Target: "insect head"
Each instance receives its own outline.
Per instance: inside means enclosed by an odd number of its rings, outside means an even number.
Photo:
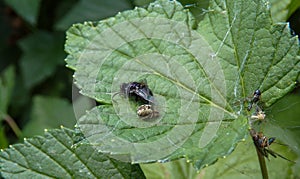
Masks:
[[[247,109],[249,112],[252,108],[253,104],[255,104],[260,100],[261,94],[261,92],[258,88],[253,94],[253,96],[250,102],[249,103],[248,107],[247,108]]]

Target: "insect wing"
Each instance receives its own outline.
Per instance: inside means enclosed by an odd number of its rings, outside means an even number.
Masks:
[[[267,152],[265,153],[268,153],[274,157],[275,158],[277,158],[277,156],[275,152],[269,149],[263,149]]]
[[[138,96],[142,97],[143,99],[152,103],[154,103],[154,99],[153,95],[151,95],[152,93],[150,89],[146,86],[142,88],[135,91],[135,94]]]
[[[290,160],[278,153],[272,150],[268,149],[266,149],[267,152],[275,158],[277,158],[278,155],[279,157],[293,163],[295,163],[295,161]]]
[[[250,111],[252,109],[253,103],[251,102],[250,101],[247,107],[247,110]]]

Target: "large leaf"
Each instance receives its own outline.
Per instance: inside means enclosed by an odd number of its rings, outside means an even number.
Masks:
[[[89,141],[95,145],[101,151],[118,157],[118,159],[137,163],[155,161],[165,162],[174,159],[184,157],[199,169],[214,162],[218,158],[229,154],[234,148],[238,141],[244,138],[248,131],[247,113],[242,101],[257,89],[261,89],[265,106],[269,106],[294,88],[294,82],[299,72],[298,41],[290,36],[288,27],[284,24],[273,25],[268,7],[265,3],[257,0],[219,1],[211,1],[208,10],[199,25],[197,30],[192,30],[195,24],[192,15],[176,1],[159,0],[152,4],[147,9],[139,8],[121,13],[114,17],[97,23],[88,22],[75,25],[67,32],[66,50],[69,54],[66,60],[69,67],[75,70],[74,76],[77,86],[81,89],[81,93],[107,105],[98,106],[79,119],[77,123]],[[136,116],[137,103],[128,100],[119,95],[111,99],[114,93],[118,92],[121,83],[141,80],[146,79],[150,88],[154,93],[156,101],[156,108],[160,113],[160,118],[148,122],[140,119]]]
[[[11,147],[0,152],[0,170],[3,177],[8,178],[144,178],[144,175],[138,165],[132,165],[128,163],[123,163],[109,157],[98,152],[92,147],[88,145],[82,145],[72,149],[72,140],[74,132],[68,129],[64,128],[60,130],[56,130],[46,131],[44,137],[37,137],[25,140],[24,144],[20,144],[12,145]]]

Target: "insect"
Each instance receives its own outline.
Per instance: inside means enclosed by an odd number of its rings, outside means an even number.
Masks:
[[[257,105],[256,112],[255,114],[251,116],[251,120],[252,119],[255,121],[260,121],[258,122],[264,121],[264,120],[266,116],[267,115],[263,112],[265,111],[262,111]]]
[[[275,158],[277,158],[277,156],[281,157],[281,158],[294,163],[296,162],[290,160],[279,154],[270,149],[269,146],[274,142],[276,138],[274,137],[268,138],[265,136],[264,136],[262,132],[258,132],[258,133],[253,129],[251,129],[250,132],[251,135],[256,148],[257,148],[258,151],[269,160],[268,154],[272,155]]]
[[[120,92],[114,94],[113,97],[117,94],[121,94],[127,97],[129,97],[134,96],[136,100],[140,100],[145,101],[149,103],[154,103],[154,99],[152,91],[149,88],[146,82],[131,82],[127,83],[122,83],[120,86]]]
[[[139,106],[137,110],[137,115],[142,119],[150,119],[155,118],[159,116],[159,112],[153,109],[152,105],[148,104],[144,104],[144,105]]]
[[[253,96],[250,102],[249,103],[248,107],[247,108],[248,112],[249,111],[252,109],[253,105],[253,104],[257,103],[260,99],[261,95],[261,92],[258,88],[253,94]]]

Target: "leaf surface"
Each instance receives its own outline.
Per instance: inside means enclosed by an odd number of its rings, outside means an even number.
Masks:
[[[77,123],[87,139],[105,153],[118,156],[120,160],[129,161],[136,163],[158,161],[163,162],[184,157],[198,169],[213,163],[220,157],[225,156],[232,152],[235,146],[248,132],[247,112],[242,101],[259,88],[262,92],[264,106],[269,106],[294,88],[294,83],[299,73],[298,41],[296,37],[291,37],[286,24],[272,24],[268,6],[262,1],[241,0],[237,1],[211,1],[204,17],[200,22],[197,29],[193,29],[195,22],[191,14],[176,1],[159,0],[151,4],[148,9],[138,8],[120,13],[114,17],[95,23],[89,22],[74,25],[67,32],[66,50],[69,55],[66,60],[69,67],[75,70],[74,76],[77,86],[81,89],[81,93],[105,104],[95,108],[79,119]],[[149,88],[153,91],[156,100],[155,107],[160,113],[159,119],[147,121],[139,119],[136,114],[136,110],[139,104],[133,100],[129,100],[121,95],[116,95],[112,101],[113,94],[119,92],[121,83],[147,80]]]
[[[201,173],[202,173],[204,178],[222,178],[226,179],[235,178],[247,179],[252,178],[261,178],[261,173],[255,148],[253,145],[252,139],[249,137],[245,142],[239,143],[237,147],[233,153],[229,156],[225,158],[221,158],[217,163],[204,169]],[[269,156],[269,162],[266,158],[266,162],[268,169],[268,174],[270,178],[292,178],[298,176],[297,172],[292,172],[293,168],[293,163],[285,160],[278,157],[276,158]],[[292,160],[296,160],[296,156],[287,146],[283,146],[275,143],[270,146],[270,149]],[[281,172],[275,172],[279,170]]]
[[[25,140],[24,144],[20,144],[12,145],[11,147],[0,152],[0,164],[1,168],[0,170],[3,177],[8,178],[87,178],[144,178],[144,175],[138,165],[132,165],[128,163],[123,163],[109,157],[98,152],[94,148],[89,145],[82,145],[72,149],[72,144],[74,132],[68,129],[64,128],[63,129],[46,131],[44,137],[36,137]]]
[[[296,0],[270,0],[270,4],[271,10],[272,18],[274,22],[284,22],[288,21],[288,20],[291,16],[300,6],[300,1]]]

